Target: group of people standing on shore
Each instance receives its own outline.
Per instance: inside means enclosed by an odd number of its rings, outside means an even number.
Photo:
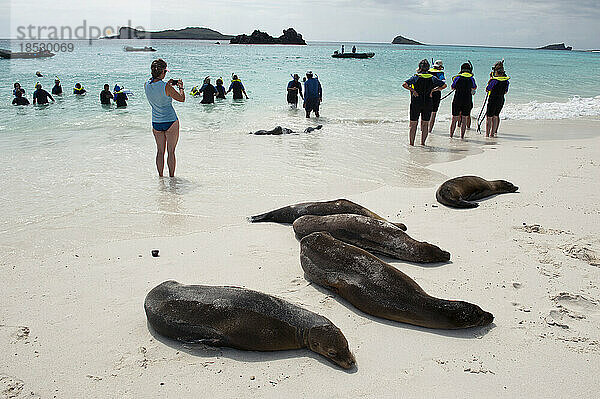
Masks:
[[[441,97],[441,91],[447,87],[444,72],[443,62],[439,60],[435,61],[432,67],[427,59],[423,59],[419,64],[416,73],[403,83],[403,87],[411,92],[409,139],[410,145],[414,146],[419,119],[421,120],[421,145],[425,145],[428,134],[433,130],[435,119],[441,100],[449,95]],[[473,96],[476,91],[477,87],[473,74],[473,65],[468,62],[462,64],[459,73],[452,78],[451,88],[454,93],[452,105],[452,119],[450,127],[450,137],[453,138],[456,127],[460,126],[462,139],[466,131],[471,125],[471,113],[473,106]],[[504,60],[494,63],[486,89],[486,96],[487,108],[485,116],[486,120],[486,137],[496,137],[500,120],[499,116],[504,104],[504,97],[509,87],[509,78],[504,69]],[[478,118],[478,128],[480,123]]]

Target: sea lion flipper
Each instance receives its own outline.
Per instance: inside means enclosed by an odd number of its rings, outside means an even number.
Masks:
[[[392,224],[404,231],[407,231],[407,228],[405,224],[398,222],[395,223],[391,222],[390,223]]]

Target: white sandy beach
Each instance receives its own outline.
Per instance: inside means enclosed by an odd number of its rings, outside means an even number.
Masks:
[[[451,263],[432,266],[390,262],[418,282],[430,295],[473,302],[496,316],[492,327],[455,331],[425,329],[370,317],[304,279],[299,260],[299,245],[290,226],[248,223],[244,217],[296,202],[334,198],[289,198],[283,195],[278,203],[247,203],[229,212],[221,226],[199,226],[196,233],[172,237],[157,237],[88,245],[46,257],[26,256],[3,260],[0,270],[2,305],[0,309],[0,398],[203,398],[248,397],[291,398],[505,397],[554,398],[590,397],[598,390],[600,366],[600,188],[600,123],[598,119],[562,121],[503,121],[499,139],[489,141],[483,152],[457,161],[429,166],[441,177],[432,187],[407,189],[389,186],[356,194],[354,190],[340,191],[337,198],[348,198],[393,221],[405,222],[412,237],[435,244],[452,253]],[[273,294],[330,318],[345,334],[359,366],[349,373],[307,350],[263,353],[183,345],[154,336],[149,330],[143,308],[144,297],[152,287],[170,278],[186,284],[236,285]],[[453,210],[436,203],[435,190],[446,178],[470,174],[510,181],[520,187],[519,192],[492,197],[473,210]],[[566,131],[572,138],[577,130],[589,137],[575,140],[520,140],[523,134],[556,138]],[[445,146],[447,123],[440,123],[431,142]],[[472,130],[468,140],[486,141]],[[149,251],[160,248],[160,258],[152,258]]]

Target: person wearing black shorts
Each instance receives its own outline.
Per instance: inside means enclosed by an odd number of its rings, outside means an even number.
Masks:
[[[411,92],[410,117],[409,142],[412,147],[414,144],[419,117],[421,118],[421,145],[424,145],[429,132],[429,121],[431,116],[433,104],[432,94],[441,90],[447,87],[445,83],[433,75],[429,73],[430,63],[425,59],[419,63],[417,73],[403,83],[403,87]]]
[[[451,87],[455,92],[452,105],[452,120],[450,130],[450,137],[452,138],[458,122],[460,121],[461,135],[463,139],[467,128],[467,117],[470,116],[473,105],[472,97],[475,93],[477,87],[473,76],[471,63],[463,63],[459,74],[453,78],[453,81]]]
[[[429,125],[429,133],[431,133],[433,129],[435,123],[436,115],[438,111],[441,100],[442,95],[441,91],[434,91],[432,94],[432,112]],[[442,60],[436,60],[432,67],[428,72],[441,80],[445,83],[445,76],[443,70],[444,69]]]
[[[500,121],[499,115],[503,107],[505,100],[504,96],[508,91],[510,78],[506,75],[503,62],[499,60],[492,68],[489,81],[486,89],[488,93],[488,102],[486,116],[486,137],[496,137]]]

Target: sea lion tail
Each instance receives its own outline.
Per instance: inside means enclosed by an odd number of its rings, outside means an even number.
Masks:
[[[247,217],[247,220],[251,223],[263,222],[268,221],[267,218],[268,213],[264,213],[266,214],[263,214]]]
[[[274,215],[274,211],[270,211],[270,212],[248,217],[247,219],[250,223],[267,222],[271,222],[275,221]]]

